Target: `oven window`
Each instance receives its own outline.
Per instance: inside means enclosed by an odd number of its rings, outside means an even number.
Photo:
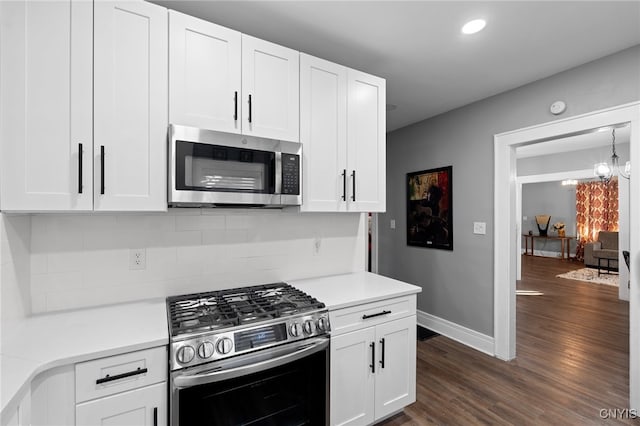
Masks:
[[[239,192],[271,194],[275,192],[275,154],[271,152],[181,141],[177,141],[176,150],[176,190],[187,190],[223,192]]]
[[[265,371],[228,380],[222,382],[196,386],[180,390],[179,399],[179,425],[229,425],[326,425],[327,419],[327,351],[322,351],[297,361]]]

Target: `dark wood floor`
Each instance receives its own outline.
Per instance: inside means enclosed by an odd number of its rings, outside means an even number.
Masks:
[[[417,402],[381,424],[387,426],[414,425],[548,425],[639,424],[640,419],[600,418],[600,409],[623,409],[628,407],[628,364],[629,360],[628,303],[618,300],[616,287],[555,278],[558,274],[583,265],[555,259],[524,256],[523,261],[523,278],[517,289],[544,291],[544,296],[517,296],[517,358],[510,362],[505,362],[476,351],[443,336],[438,336],[418,343],[417,376]]]

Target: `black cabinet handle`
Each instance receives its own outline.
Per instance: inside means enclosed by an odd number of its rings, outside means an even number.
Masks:
[[[105,148],[102,144],[100,148],[100,153],[101,173],[100,171],[101,177],[101,181],[100,192],[102,195],[105,194]]]
[[[248,122],[251,123],[252,121],[252,95],[248,95],[248,103],[249,109]]]
[[[342,177],[343,179],[343,191],[342,200],[345,201],[346,201],[346,169],[343,169]]]
[[[83,144],[79,142],[78,147],[79,145],[78,162],[78,193],[81,194],[83,193]]]
[[[137,375],[144,374],[148,372],[148,371],[147,367],[142,369],[138,367],[138,369],[133,371],[128,372],[112,376],[111,376],[107,374],[104,378],[98,379],[96,380],[96,384],[101,384],[121,379]]]
[[[380,359],[381,368],[385,368],[385,338],[381,338],[380,342],[381,346],[381,361]]]
[[[238,117],[238,93],[239,92],[235,91],[234,100],[234,121],[237,121]]]
[[[154,407],[153,414],[153,426],[158,426],[158,408],[156,407]]]
[[[391,313],[391,311],[386,310],[382,310],[384,311],[374,314],[366,315],[366,314],[362,316],[362,318],[363,320],[379,316],[386,315]]]
[[[370,366],[372,374],[373,373],[375,373],[375,343],[373,342],[371,342],[369,346],[370,346],[371,350],[371,362]]]
[[[352,201],[356,202],[356,172],[357,171],[353,170],[352,175],[352,191],[353,189],[352,196]]]

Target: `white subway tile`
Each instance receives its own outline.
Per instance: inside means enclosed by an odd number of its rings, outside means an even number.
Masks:
[[[228,214],[226,217],[226,228],[229,230],[246,230],[249,226],[250,222],[254,222],[245,214]]]
[[[164,214],[162,215],[121,215],[117,216],[117,226],[119,230],[145,231],[162,232],[170,232],[176,230],[176,224],[174,216]]]
[[[43,274],[48,272],[48,255],[43,253],[32,253],[30,257],[31,265],[31,274]]]
[[[219,215],[201,215],[199,216],[179,216],[175,217],[176,230],[181,231],[204,230],[225,229],[225,216]]]
[[[48,273],[54,273],[78,271],[82,270],[85,261],[85,257],[83,251],[64,251],[62,252],[52,253],[47,256],[48,269]]]
[[[14,221],[13,231],[9,231],[7,244],[3,247],[3,275],[12,275],[12,280],[29,282],[29,277],[19,278],[20,269],[12,263],[5,269],[4,250],[20,248],[16,265],[26,258],[26,272],[31,278],[31,304],[34,312],[122,302],[145,298],[230,288],[241,286],[347,272],[364,266],[364,236],[360,234],[361,214],[301,214],[284,210],[170,209],[169,213],[147,214],[138,213],[111,215],[37,215]],[[130,248],[146,248],[147,269],[138,271],[128,270]],[[314,244],[316,236],[321,238],[320,254],[315,253]],[[27,236],[25,244],[20,242],[22,236]]]

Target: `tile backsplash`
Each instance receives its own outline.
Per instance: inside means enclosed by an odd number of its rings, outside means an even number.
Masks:
[[[219,289],[284,280],[288,280],[365,270],[365,218],[364,214],[326,213],[301,213],[284,210],[200,209],[170,209],[168,213],[142,214],[41,214],[31,215],[30,246],[30,279],[31,309],[33,313],[137,300],[147,298]],[[130,270],[131,250],[143,250],[147,266],[141,270]]]

